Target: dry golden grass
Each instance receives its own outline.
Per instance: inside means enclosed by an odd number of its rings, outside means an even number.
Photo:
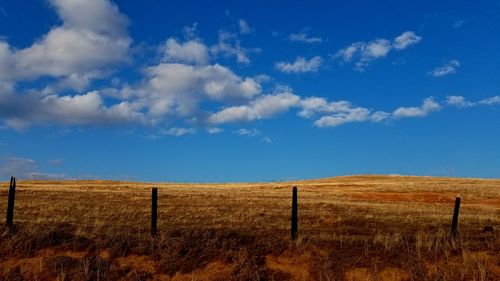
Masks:
[[[109,280],[500,280],[500,180],[367,175],[292,182],[265,183],[206,184],[144,183],[105,181],[18,181],[15,215],[16,232],[13,237],[3,236],[0,241],[0,280]],[[291,189],[295,184],[299,189],[299,239],[293,243],[289,237]],[[158,236],[153,240],[149,235],[151,186],[159,187]],[[457,240],[450,241],[449,229],[456,195],[462,198]],[[1,183],[0,217],[5,218],[8,183]]]

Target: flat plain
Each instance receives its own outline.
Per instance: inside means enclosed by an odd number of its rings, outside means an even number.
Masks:
[[[289,182],[203,184],[151,183],[108,181],[18,181],[14,216],[15,230],[12,236],[6,234],[5,225],[0,226],[0,280],[500,280],[500,180],[487,179],[362,175]],[[293,185],[298,187],[299,236],[295,242],[290,239],[291,194]],[[151,189],[158,186],[158,235],[152,239],[150,233]],[[457,238],[451,239],[450,228],[456,196],[462,199]],[[8,181],[0,184],[0,215],[3,220],[6,214]]]

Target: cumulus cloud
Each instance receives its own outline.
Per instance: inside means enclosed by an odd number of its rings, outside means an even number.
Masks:
[[[178,63],[198,64],[203,65],[207,64],[209,61],[209,49],[199,40],[195,39],[182,43],[173,38],[169,38],[166,42],[163,48],[164,50],[164,61]]]
[[[351,110],[344,112],[338,112],[334,114],[322,117],[315,121],[314,125],[318,127],[333,127],[341,125],[346,123],[357,122],[362,122],[368,120],[369,116],[369,110],[365,108],[357,107],[359,108],[352,108]]]
[[[22,49],[13,48],[7,42],[0,40],[0,80],[9,81],[16,81],[36,78],[45,76],[58,77],[76,77],[97,78],[105,76],[113,66],[128,61],[128,52],[132,41],[127,33],[127,18],[119,12],[118,8],[112,2],[104,0],[71,0],[67,1],[53,0],[51,3],[62,21],[62,25],[54,27],[29,47]]]
[[[261,92],[261,85],[251,78],[244,78],[240,77],[227,68],[218,64],[213,65],[199,66],[189,65],[174,63],[163,63],[146,69],[147,79],[145,83],[132,91],[135,96],[139,99],[141,103],[147,106],[149,114],[156,117],[161,117],[166,115],[177,116],[186,116],[194,114],[197,110],[200,102],[204,100],[212,100],[216,101],[250,99]]]
[[[320,43],[323,41],[322,38],[318,37],[314,37],[310,36],[304,31],[297,33],[291,33],[288,37],[289,41],[294,42],[308,43],[309,44]]]
[[[465,97],[461,96],[447,96],[446,99],[446,104],[452,106],[462,108],[470,107],[475,105],[475,103],[468,101],[467,101]]]
[[[290,92],[283,92],[285,93],[280,93],[268,95],[263,95],[252,101],[248,105],[244,105],[227,107],[211,115],[208,120],[210,124],[218,124],[234,122],[245,122],[269,118],[277,114],[285,112],[291,107],[300,103],[300,97]]]
[[[328,102],[326,99],[318,97],[310,97],[302,100],[300,104],[301,109],[298,113],[298,115],[304,118],[311,118],[320,115],[319,119],[314,121],[314,125],[318,127],[335,127],[346,123],[357,122],[363,122],[372,119],[373,122],[379,122],[384,121],[380,118],[379,113],[373,118],[372,117],[371,110],[363,107],[356,107],[347,101],[338,101]]]
[[[435,68],[435,69],[427,73],[430,75],[434,77],[440,77],[456,73],[456,72],[460,65],[460,62],[457,60],[451,60],[443,65]]]
[[[235,58],[238,63],[250,63],[250,52],[258,52],[257,48],[243,48],[239,36],[254,31],[243,18],[238,21],[238,32],[220,31],[214,45],[205,44],[197,35],[197,23],[183,29],[184,39],[168,37],[160,48],[161,53],[157,60],[142,68],[140,80],[132,84],[111,76],[115,66],[129,61],[129,54],[132,41],[127,32],[127,18],[120,13],[116,5],[107,0],[51,0],[61,22],[24,49],[11,46],[5,39],[0,39],[0,119],[5,127],[22,130],[34,125],[57,125],[68,126],[91,125],[128,125],[153,126],[157,131],[153,137],[189,135],[201,131],[215,134],[223,132],[222,124],[234,122],[248,122],[271,118],[294,109],[299,117],[309,119],[315,127],[334,127],[353,122],[387,122],[405,117],[422,117],[441,109],[442,105],[432,98],[425,99],[420,107],[400,107],[393,111],[378,110],[352,104],[348,101],[334,101],[321,97],[308,96],[302,97],[286,87],[278,87],[274,91],[265,89],[262,84],[274,81],[267,75],[240,76],[228,67],[215,63],[221,57]],[[335,57],[362,70],[373,61],[387,56],[392,52],[403,50],[420,42],[422,38],[411,31],[406,31],[392,40],[381,38],[366,42],[356,42],[338,51]],[[292,62],[277,62],[275,66],[278,70],[287,73],[317,72],[324,62],[321,57],[315,56],[309,59],[298,57]],[[480,105],[500,105],[500,97],[495,96],[471,103],[461,96],[448,96],[443,105],[463,108]],[[322,42],[322,38],[309,36],[306,31],[289,34],[288,39],[293,42],[316,43]],[[108,77],[110,81],[107,89],[87,90],[94,79]],[[454,72],[459,65],[458,61],[451,61],[436,72],[441,76]],[[41,89],[30,88],[31,81],[40,81]],[[237,133],[244,135],[252,134],[252,130],[246,129]],[[18,87],[18,83],[29,81],[25,87]],[[262,142],[270,142],[271,138],[263,137]],[[178,124],[175,128],[164,124]]]
[[[356,42],[338,51],[333,57],[340,59],[346,63],[353,63],[356,70],[362,71],[374,60],[386,57],[391,50],[402,50],[421,41],[421,37],[416,35],[413,31],[406,31],[395,38],[392,42],[387,39],[377,39],[367,42]]]
[[[402,107],[398,108],[393,112],[393,116],[396,118],[419,117],[424,117],[428,115],[430,113],[438,111],[442,108],[440,104],[435,101],[433,97],[429,97],[424,100],[421,106],[417,107]]]
[[[73,125],[111,125],[137,123],[139,124],[144,122],[143,115],[135,109],[133,105],[125,101],[116,104],[111,106],[106,106],[101,97],[97,91],[93,91],[82,95],[66,96],[58,96],[54,95],[42,96],[37,94],[19,95],[0,95],[0,115],[4,120],[5,125],[18,130],[22,130],[34,124],[41,125],[50,124]]]
[[[277,62],[275,66],[280,71],[287,73],[298,73],[313,72],[317,72],[321,66],[323,61],[321,57],[315,56],[308,60],[303,57],[298,56],[293,63],[285,62]]]

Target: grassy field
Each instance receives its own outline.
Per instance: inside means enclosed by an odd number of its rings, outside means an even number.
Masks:
[[[14,236],[3,235],[0,239],[0,280],[374,280],[500,280],[500,180],[367,175],[291,182],[267,183],[208,184],[146,183],[102,181],[18,181],[14,221],[16,229]],[[291,187],[298,186],[299,208],[299,239],[290,241]],[[154,239],[149,236],[151,186],[157,186],[159,190],[158,236]],[[450,241],[450,226],[456,195],[462,198],[457,239]],[[0,217],[5,218],[8,183],[3,181],[0,190]],[[7,230],[2,224],[0,232]]]

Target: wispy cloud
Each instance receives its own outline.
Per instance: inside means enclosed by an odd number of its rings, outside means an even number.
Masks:
[[[208,129],[207,127],[207,132],[210,134],[219,134],[225,131],[224,130],[224,129],[217,127],[209,127]]]
[[[210,47],[210,52],[215,56],[221,55],[227,57],[235,57],[238,63],[247,64],[251,62],[248,54],[251,53],[260,52],[260,48],[246,48],[241,46],[241,42],[238,38],[237,34],[230,32],[221,30],[219,33],[218,43]]]
[[[296,73],[317,72],[322,65],[323,59],[319,56],[315,56],[308,60],[306,58],[298,56],[293,63],[287,62],[277,62],[275,65],[276,68],[282,72],[289,73]]]
[[[474,102],[468,100],[463,96],[447,96],[446,104],[450,106],[453,106],[459,108],[464,108],[478,106],[489,106],[500,105],[500,96],[493,96],[482,99],[478,101]]]
[[[500,105],[500,96],[494,96],[482,100],[478,102],[479,104],[486,105]]]
[[[8,14],[7,13],[1,5],[0,6],[0,11],[4,16],[8,17]]]
[[[470,107],[475,105],[475,103],[468,101],[467,101],[465,97],[461,96],[447,96],[446,99],[446,103],[447,105],[456,107],[463,108]]]
[[[163,130],[161,133],[164,135],[177,136],[175,137],[186,135],[194,134],[197,131],[193,128],[174,127],[171,128],[166,130]]]
[[[271,144],[273,142],[271,138],[267,136],[262,138],[261,139],[260,141],[264,143]]]
[[[437,103],[433,97],[429,97],[424,100],[421,106],[417,107],[402,107],[398,108],[393,112],[393,116],[396,118],[421,117],[424,117],[433,112],[435,112],[441,110],[441,106],[438,102]]]
[[[467,21],[463,20],[458,20],[453,23],[453,28],[459,28],[463,26]]]
[[[254,32],[254,29],[250,27],[250,26],[246,20],[244,19],[239,19],[238,22],[239,28],[239,32],[242,34],[249,34]]]
[[[289,41],[294,42],[306,43],[309,44],[320,43],[324,40],[321,38],[308,35],[306,31],[300,31],[302,32],[295,33],[291,33],[288,37]]]
[[[63,164],[63,160],[61,159],[52,159],[47,162],[51,165],[58,166],[59,166]]]
[[[367,42],[356,42],[336,52],[336,53],[333,57],[341,60],[346,63],[353,63],[356,70],[362,71],[374,60],[386,57],[391,50],[403,50],[421,41],[422,37],[417,35],[412,31],[406,31],[395,38],[392,42],[387,39],[377,39]]]
[[[395,38],[393,44],[394,48],[401,50],[401,49],[405,49],[410,46],[418,43],[421,41],[421,37],[416,35],[413,31],[408,31],[404,32]]]
[[[250,129],[242,128],[232,132],[235,134],[242,136],[252,137],[256,137],[256,136],[260,135],[260,131],[256,129]]]
[[[430,75],[434,77],[441,77],[452,74],[456,73],[456,72],[460,65],[460,62],[457,60],[450,60],[450,61],[440,66],[429,72],[428,71],[428,75]]]

